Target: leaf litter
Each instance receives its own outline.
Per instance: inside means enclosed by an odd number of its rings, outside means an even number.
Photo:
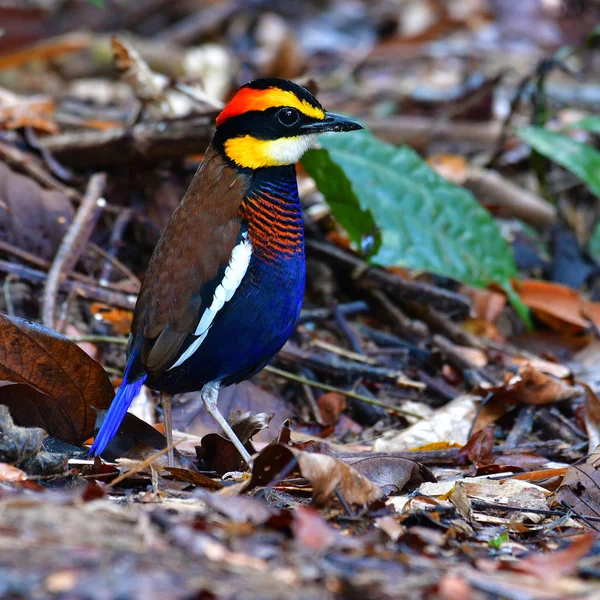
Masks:
[[[5,276],[0,306],[0,463],[0,596],[248,598],[498,598],[594,597],[599,590],[596,535],[600,504],[596,449],[598,444],[597,266],[594,261],[599,216],[595,198],[595,64],[583,41],[599,15],[594,7],[572,6],[561,13],[553,3],[534,0],[519,4],[431,0],[387,8],[382,2],[290,7],[286,15],[230,3],[197,9],[145,2],[99,8],[89,1],[72,5],[67,18],[50,20],[33,9],[0,8],[0,17],[17,21],[0,36],[0,148],[1,269]],[[88,458],[87,448],[118,385],[134,297],[157,236],[187,186],[213,130],[214,115],[238,84],[258,75],[313,78],[324,106],[362,119],[372,134],[331,138],[307,155],[299,180],[307,227],[308,288],[300,326],[272,368],[222,396],[231,423],[255,458],[249,474],[230,443],[204,419],[197,393],[174,401],[176,467],[169,467],[157,398],[143,393],[101,461]],[[87,346],[88,355],[66,338],[36,324],[47,305],[42,290],[62,239],[77,232],[74,256],[56,288],[57,327]],[[73,232],[73,218],[93,170],[106,172],[105,208],[84,231]],[[565,43],[581,58],[579,80],[547,57]],[[537,85],[537,99],[519,93]],[[94,31],[129,31],[112,38]],[[471,52],[473,56],[456,55],[456,44]],[[92,33],[63,35],[67,27]],[[510,48],[516,34],[520,45],[517,55]]]

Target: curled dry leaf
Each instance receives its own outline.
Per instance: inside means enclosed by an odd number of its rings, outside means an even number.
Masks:
[[[494,426],[489,426],[471,435],[466,445],[459,450],[457,456],[457,463],[461,465],[488,463],[492,461],[492,453],[494,445]]]
[[[1,401],[9,407],[15,423],[28,427],[41,427],[49,434],[64,441],[79,445],[92,435],[96,418],[95,409],[107,409],[114,395],[113,388],[104,369],[71,341],[50,329],[18,318],[0,315],[0,381],[26,385],[28,390],[22,385],[11,395],[11,386],[7,387]]]
[[[231,441],[218,433],[211,433],[202,437],[200,446],[196,446],[197,457],[204,467],[222,474],[232,471],[242,471],[247,469],[247,465]],[[237,411],[232,411],[228,417],[228,422],[240,440],[251,455],[257,452],[251,442],[252,437],[262,430],[268,427],[273,415],[266,413],[253,414],[249,411],[244,413]]]
[[[576,513],[585,517],[600,517],[600,473],[598,469],[600,465],[598,447],[595,452],[590,455],[585,463],[572,465],[568,468],[559,487],[550,498],[550,504],[558,503],[573,509]]]
[[[300,475],[309,481],[313,490],[313,500],[316,506],[322,506],[328,503],[337,491],[348,504],[368,505],[382,498],[384,494],[381,488],[359,473],[356,469],[329,455],[305,452],[281,445],[270,445],[263,449],[255,459],[251,482],[248,489],[258,486],[265,486],[282,480],[286,477],[293,474]]]
[[[0,129],[19,129],[25,127],[31,127],[45,133],[58,133],[59,129],[52,117],[55,109],[55,104],[50,98],[39,96],[34,96],[26,97],[17,95],[4,89],[0,90]]]
[[[346,408],[346,398],[344,395],[337,392],[329,392],[324,394],[318,399],[317,403],[322,420],[325,425],[335,425],[337,422],[341,414]]]
[[[573,399],[582,393],[579,389],[549,375],[542,373],[536,369],[531,364],[527,364],[520,368],[517,375],[509,379],[506,384],[502,394],[506,393],[509,398],[521,404],[541,405]]]
[[[590,302],[582,298],[576,290],[556,283],[536,280],[521,280],[518,285],[517,291],[523,303],[534,311],[535,315],[548,326],[557,331],[567,333],[577,333],[590,328],[593,322],[597,328],[600,324],[600,307],[599,303]]]
[[[46,190],[39,186],[33,179],[17,173],[11,169],[4,163],[0,162],[0,240],[29,252],[43,259],[52,260],[72,218],[73,210],[71,203],[64,194],[55,190]]]
[[[384,496],[383,490],[377,485],[362,475],[355,469],[339,460],[326,455],[292,450],[298,462],[302,475],[311,482],[313,490],[313,500],[316,506],[323,506],[333,497],[337,490],[348,504],[370,505]]]
[[[114,56],[114,63],[116,68],[121,74],[122,79],[129,84],[138,98],[147,108],[152,110],[154,114],[152,116],[158,119],[163,118],[171,118],[176,116],[174,109],[166,95],[166,91],[170,83],[166,76],[154,72],[135,49],[123,39],[111,36],[111,46]]]
[[[43,440],[47,435],[42,429],[33,427],[20,427],[15,425],[7,406],[0,405],[0,461],[15,464],[23,464],[31,460],[38,454],[42,447]]]
[[[7,482],[11,482],[24,481],[28,478],[26,473],[20,469],[8,463],[0,462],[0,481]]]
[[[430,470],[416,461],[403,457],[381,454],[373,455],[346,457],[342,455],[336,455],[335,457],[354,468],[362,475],[380,487],[386,496],[398,494],[406,488],[412,489],[424,481],[435,482],[436,478]]]

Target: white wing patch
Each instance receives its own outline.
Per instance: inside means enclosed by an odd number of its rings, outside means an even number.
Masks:
[[[190,357],[199,347],[206,337],[217,314],[234,295],[247,271],[252,254],[252,245],[247,232],[243,232],[241,241],[233,249],[230,260],[225,270],[222,281],[215,290],[211,305],[204,312],[194,333],[196,338],[175,363],[168,370],[178,367]]]

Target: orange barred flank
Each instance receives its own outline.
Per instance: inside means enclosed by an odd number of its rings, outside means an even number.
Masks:
[[[313,105],[307,101],[299,98],[292,92],[272,87],[265,89],[256,89],[244,87],[240,89],[229,103],[218,116],[215,122],[219,126],[226,120],[232,117],[240,115],[250,111],[263,111],[269,108],[286,106],[297,109],[306,116],[320,120],[325,119],[325,114],[323,110]]]
[[[292,214],[278,203],[276,199],[265,192],[261,192],[240,205],[239,216],[247,221],[253,248],[261,254],[264,259],[274,262],[282,255],[292,255],[302,251],[304,238],[301,217]]]

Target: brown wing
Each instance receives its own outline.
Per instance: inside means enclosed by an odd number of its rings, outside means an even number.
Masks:
[[[209,148],[182,201],[171,217],[155,249],[143,281],[136,306],[132,329],[132,346],[136,347],[141,342],[141,357],[143,365],[150,372],[160,370],[173,360],[186,337],[197,325],[202,306],[201,291],[203,284],[212,280],[229,261],[240,230],[238,211],[248,185],[247,178],[230,168],[216,152]]]

